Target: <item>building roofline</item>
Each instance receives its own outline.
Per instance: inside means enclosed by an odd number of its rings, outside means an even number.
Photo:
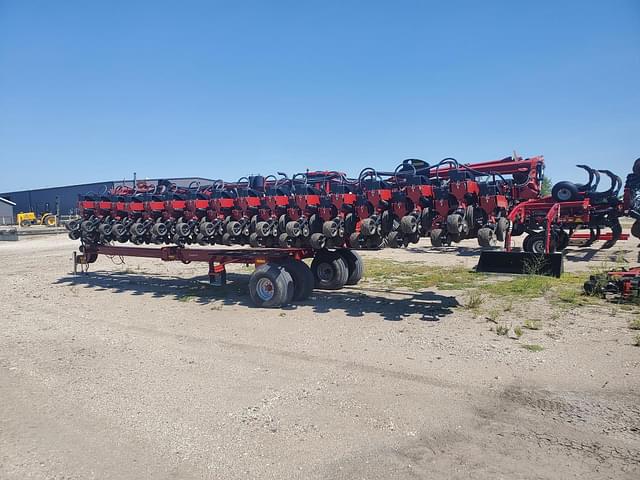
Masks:
[[[2,202],[8,204],[12,206],[16,206],[17,204],[5,198],[1,197],[0,198],[0,202]]]
[[[25,189],[14,191],[0,193],[0,195],[12,194],[28,192],[32,192],[63,188],[70,188],[88,186],[93,186],[103,184],[114,184],[116,185],[124,183],[132,183],[133,179],[118,180],[114,180],[91,182],[88,183],[56,186],[35,188],[31,189]],[[185,180],[202,180],[208,182],[214,182],[214,180],[202,177],[164,177],[160,178],[137,178],[136,181],[157,181],[165,179],[171,181],[178,180],[176,181]]]

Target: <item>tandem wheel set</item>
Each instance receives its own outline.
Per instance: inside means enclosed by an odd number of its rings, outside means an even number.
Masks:
[[[78,274],[78,266],[85,272],[89,264],[94,263],[100,255],[110,256],[156,258],[166,261],[180,261],[186,264],[196,261],[208,263],[210,284],[221,287],[226,284],[226,265],[231,263],[252,264],[256,267],[249,280],[249,293],[253,303],[259,307],[279,307],[306,300],[314,289],[337,290],[347,285],[355,285],[362,279],[364,268],[362,257],[351,249],[317,250],[301,248],[263,249],[198,249],[173,246],[158,248],[131,247],[100,245],[81,245],[79,254],[73,252],[74,274]],[[310,267],[302,260],[312,258]]]

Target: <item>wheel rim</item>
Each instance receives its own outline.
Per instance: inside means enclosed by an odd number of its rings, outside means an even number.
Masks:
[[[333,277],[333,270],[330,264],[328,263],[322,263],[318,265],[317,272],[318,278],[322,281],[331,281]]]
[[[566,188],[562,188],[557,191],[557,198],[561,201],[567,201],[571,199],[572,194],[570,190]]]
[[[545,240],[543,239],[538,239],[533,242],[532,243],[532,251],[535,253],[544,253],[545,251]]]
[[[268,301],[272,299],[274,295],[274,286],[270,279],[266,278],[260,278],[256,284],[256,293],[262,301]]]

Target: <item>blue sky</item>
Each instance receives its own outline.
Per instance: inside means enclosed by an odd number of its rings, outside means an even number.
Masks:
[[[556,2],[404,1],[111,1],[107,2],[0,0],[0,191],[131,177],[193,176],[232,179],[251,173],[295,172],[307,169],[341,169],[353,175],[367,165],[387,170],[409,156],[433,162],[450,155],[466,163],[508,156],[514,149],[523,156],[545,154],[548,174],[555,180],[583,178],[575,163],[587,163],[625,175],[640,152],[640,1],[632,0]]]

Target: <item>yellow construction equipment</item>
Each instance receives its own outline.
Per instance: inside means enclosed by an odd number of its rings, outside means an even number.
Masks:
[[[23,227],[27,227],[33,225],[43,225],[51,227],[57,226],[58,220],[56,215],[48,212],[44,212],[39,216],[34,212],[21,212],[17,214],[17,224]]]

